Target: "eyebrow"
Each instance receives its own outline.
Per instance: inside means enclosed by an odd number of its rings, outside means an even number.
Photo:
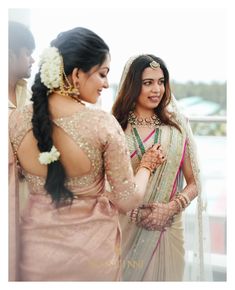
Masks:
[[[155,80],[152,78],[144,78],[146,79],[142,79],[142,81],[151,80]],[[157,80],[164,80],[166,78],[162,77]]]

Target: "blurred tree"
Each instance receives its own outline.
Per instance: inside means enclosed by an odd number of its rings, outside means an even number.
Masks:
[[[172,91],[176,98],[180,99],[192,96],[199,96],[206,100],[215,102],[219,104],[220,106],[220,110],[219,114],[222,115],[226,115],[226,108],[227,104],[226,95],[226,83],[213,82],[211,83],[201,83],[203,82],[196,83],[191,81],[184,83],[179,83],[172,81],[171,83]]]

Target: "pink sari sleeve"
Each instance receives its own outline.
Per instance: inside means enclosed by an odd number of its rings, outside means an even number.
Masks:
[[[123,131],[119,124],[114,117],[110,115],[106,115],[102,123],[105,124],[100,131],[100,138],[102,139],[102,143],[105,144],[104,149],[104,167],[108,182],[110,186],[111,191],[109,196],[113,201],[117,206],[118,200],[126,200],[131,196],[137,193],[137,189],[134,180],[134,176],[131,164],[130,155],[126,142],[125,136]]]
[[[19,210],[19,184],[17,170],[13,148],[9,139],[8,153],[9,163],[8,173],[9,175],[8,179],[9,185],[8,189],[9,197],[9,254],[9,281],[15,281],[19,280],[18,262],[19,248]]]

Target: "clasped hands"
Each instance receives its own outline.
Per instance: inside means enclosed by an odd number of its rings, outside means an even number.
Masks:
[[[162,231],[166,229],[166,227],[170,227],[172,225],[173,219],[175,212],[174,208],[171,203],[166,203],[152,202],[154,203],[145,204],[139,207],[138,210],[138,217],[136,221],[137,226],[143,227],[147,230],[156,231],[154,230]]]

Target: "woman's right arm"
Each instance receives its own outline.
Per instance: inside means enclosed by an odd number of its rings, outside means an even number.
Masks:
[[[140,205],[143,199],[147,186],[150,175],[151,166],[153,167],[152,157],[156,157],[154,163],[158,162],[157,153],[156,147],[152,149],[151,154],[146,156],[142,165],[134,176],[129,153],[124,133],[122,129],[114,117],[111,115],[107,117],[105,129],[102,133],[102,137],[104,146],[104,163],[105,171],[110,187],[111,191],[107,193],[108,197],[115,206],[122,212],[127,212],[135,208]],[[150,169],[146,168],[150,166]]]

